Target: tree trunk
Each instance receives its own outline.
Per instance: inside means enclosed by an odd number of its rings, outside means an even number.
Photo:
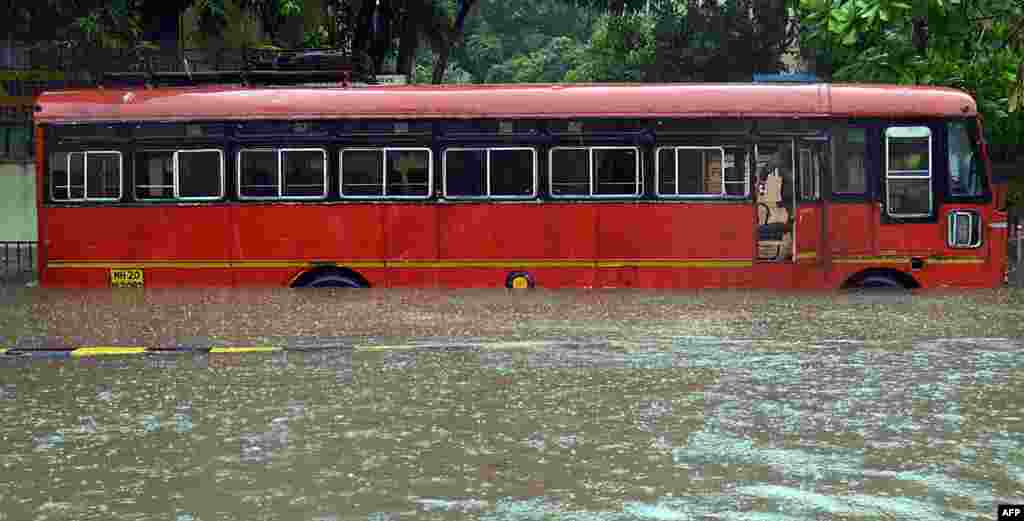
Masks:
[[[377,20],[379,24],[374,31],[373,44],[371,48],[371,54],[374,66],[375,73],[382,72],[385,58],[391,49],[393,38],[393,30],[395,18],[395,12],[391,0],[381,0],[377,16]]]
[[[363,0],[356,19],[355,33],[352,42],[352,52],[354,56],[368,51],[372,44],[372,31],[373,13],[375,5],[374,0]]]
[[[413,18],[413,13],[408,7],[401,16],[401,31],[397,62],[397,73],[406,75],[408,81],[412,82],[414,74],[413,70],[416,52],[419,45],[419,35],[416,23]]]
[[[438,55],[435,61],[432,77],[432,84],[441,84],[444,80],[444,74],[447,68],[452,42],[451,38],[442,43],[438,51]]]
[[[623,15],[625,10],[625,0],[608,0],[608,11],[611,16],[618,17]]]

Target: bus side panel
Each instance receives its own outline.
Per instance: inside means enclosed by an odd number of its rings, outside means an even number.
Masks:
[[[381,259],[386,259],[390,265],[386,272],[386,280],[379,283],[371,280],[371,284],[395,287],[437,287],[436,269],[412,266],[402,267],[402,261],[435,262],[438,258],[438,218],[439,210],[435,204],[412,203],[414,204],[402,204],[376,205],[382,209],[383,224],[385,232],[385,248]]]
[[[584,287],[593,285],[593,270],[592,263],[595,258],[595,205],[515,203],[493,204],[460,203],[440,207],[440,234],[439,238],[440,258],[451,266],[439,270],[440,283],[444,286],[500,287],[504,285],[507,274],[512,271],[524,270],[534,274],[538,287],[560,287],[569,286]],[[471,268],[458,268],[459,264],[478,262],[492,262],[497,265],[494,269]],[[550,267],[558,270],[557,277]]]
[[[885,255],[897,252],[908,255],[926,255],[939,254],[946,249],[944,230],[940,224],[944,223],[944,218],[940,218],[937,223],[919,223],[885,224],[879,225],[878,240],[879,255]]]
[[[827,213],[828,239],[833,255],[867,255],[875,253],[873,247],[874,239],[873,234],[877,227],[877,220],[872,208],[876,204],[870,203],[854,203],[832,202],[826,205]]]
[[[753,249],[751,228],[754,222],[754,210],[750,204],[727,204],[675,203],[653,204],[635,203],[598,205],[598,258],[603,260],[626,259],[735,260],[750,261]]]
[[[247,262],[263,260],[289,261],[378,260],[384,255],[384,233],[380,207],[376,205],[324,205],[306,204],[238,205],[238,258]]]
[[[603,287],[683,287],[694,288],[745,285],[749,279],[738,274],[742,270],[749,270],[749,266],[738,268],[727,264],[738,261],[751,262],[753,247],[752,229],[754,221],[753,207],[748,203],[691,203],[651,203],[609,204],[598,206],[598,259],[607,266],[598,269],[595,285]],[[623,261],[627,266],[615,268],[614,261]],[[653,264],[648,261],[657,261],[664,264]],[[637,260],[635,267],[628,265]]]
[[[110,284],[109,269],[113,264],[130,268],[134,262],[144,269],[144,278],[146,286],[211,285],[229,285],[233,282],[230,273],[229,208],[208,206],[156,206],[152,207],[88,207],[46,208],[46,235],[61,238],[48,246],[47,277],[52,277],[53,286],[106,286]],[[73,264],[73,267],[52,267],[55,263]],[[154,262],[162,264],[157,268],[145,264]]]

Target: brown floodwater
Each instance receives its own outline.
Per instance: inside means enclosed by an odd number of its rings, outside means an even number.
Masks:
[[[0,360],[0,520],[394,520],[401,519],[600,520],[995,519],[996,504],[1024,502],[1024,357],[1024,292],[1019,290],[891,295],[785,294],[760,292],[335,290],[61,290],[10,287],[0,294],[0,335],[9,351]],[[177,352],[79,358],[40,349],[82,346],[178,348]],[[274,353],[209,354],[207,347],[276,346]]]

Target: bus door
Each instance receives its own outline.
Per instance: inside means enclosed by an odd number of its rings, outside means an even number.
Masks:
[[[815,263],[824,257],[824,251],[819,250],[822,242],[824,210],[821,193],[822,179],[829,173],[829,138],[820,138],[804,138],[797,141],[795,201],[796,212],[794,225],[796,229],[793,257],[797,262],[808,263]]]
[[[794,212],[796,200],[793,185],[793,174],[795,167],[794,140],[784,140],[761,141],[755,145],[755,198],[757,213],[757,257],[759,262],[792,262],[795,242]]]

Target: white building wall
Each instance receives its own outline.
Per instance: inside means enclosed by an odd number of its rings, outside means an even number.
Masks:
[[[36,189],[35,164],[30,161],[6,161],[0,160],[0,241],[37,241],[37,212],[35,199]]]

